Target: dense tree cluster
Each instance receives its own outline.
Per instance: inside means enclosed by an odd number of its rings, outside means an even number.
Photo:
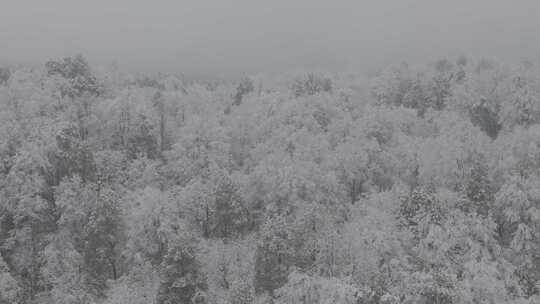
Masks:
[[[181,76],[135,77],[113,66],[91,67],[81,55],[45,63],[44,67],[0,69],[0,303],[102,304],[251,303],[344,303],[373,304],[421,303],[540,303],[540,68],[531,64],[508,65],[463,57],[419,66],[401,65],[384,70],[375,77],[313,74],[291,76],[246,78],[236,83],[227,81],[195,81]]]

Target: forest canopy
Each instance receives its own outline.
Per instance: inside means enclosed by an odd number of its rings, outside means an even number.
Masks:
[[[401,303],[490,303],[531,304],[540,302],[540,66],[533,63],[506,64],[491,60],[460,57],[413,66],[406,64],[392,66],[371,77],[345,74],[305,73],[245,77],[236,81],[194,79],[180,75],[137,76],[114,66],[92,66],[80,55],[50,61],[38,67],[0,67],[0,304],[25,303],[77,304],[276,303],[396,304]]]

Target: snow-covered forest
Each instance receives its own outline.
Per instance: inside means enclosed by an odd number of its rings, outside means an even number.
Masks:
[[[176,75],[139,76],[131,74],[114,65],[93,66],[80,55],[48,61],[38,66],[16,65],[0,69],[0,304],[104,304],[249,304],[323,304],[472,303],[540,304],[540,66],[530,62],[512,64],[461,56],[418,65],[397,64],[370,76],[313,72],[247,77],[236,80],[205,80]]]

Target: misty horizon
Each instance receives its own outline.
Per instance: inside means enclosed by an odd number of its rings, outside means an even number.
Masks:
[[[446,57],[468,56],[495,58],[505,61],[537,60],[540,55],[540,39],[535,31],[540,25],[540,1],[454,1],[448,4],[422,0],[390,1],[275,1],[261,5],[253,1],[232,1],[224,4],[211,1],[163,1],[156,5],[139,1],[93,1],[89,3],[78,1],[54,0],[46,3],[12,2],[0,12],[0,41],[2,48],[0,63],[39,64],[51,59],[83,54],[92,64],[117,64],[134,72],[153,73],[157,72],[228,76],[307,69],[320,69],[340,72],[377,70],[383,67],[401,62],[420,63]]]

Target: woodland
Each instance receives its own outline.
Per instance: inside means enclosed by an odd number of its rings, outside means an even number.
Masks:
[[[532,62],[505,63],[494,60],[461,56],[416,65],[396,64],[369,76],[346,73],[302,72],[251,76],[232,80],[197,78],[179,74],[140,75],[123,70],[117,65],[90,65],[82,55],[76,55],[33,66],[19,65],[0,67],[0,304],[19,304],[271,304],[417,304],[536,304],[540,303],[540,66]]]

